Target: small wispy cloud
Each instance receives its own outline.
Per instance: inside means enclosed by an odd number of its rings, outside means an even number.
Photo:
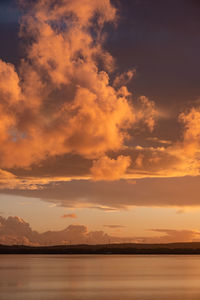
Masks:
[[[117,209],[113,207],[99,206],[89,206],[91,207],[87,207],[91,209],[96,209],[107,212],[113,212],[117,211]]]
[[[145,139],[148,141],[150,141],[162,144],[166,144],[170,145],[172,142],[168,140],[159,139],[158,137],[149,137]]]
[[[124,228],[127,226],[121,225],[103,225],[103,227],[104,227],[112,229],[119,229]]]
[[[47,207],[52,208],[57,206],[58,205],[54,203],[52,204],[51,204]]]
[[[60,217],[63,218],[65,219],[66,218],[77,218],[77,215],[73,213],[71,214],[65,214]]]

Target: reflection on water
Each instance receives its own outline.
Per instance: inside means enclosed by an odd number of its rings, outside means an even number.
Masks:
[[[109,256],[97,255],[92,256],[88,255],[53,255],[0,255],[0,300],[30,300],[35,299],[44,300],[60,300],[64,299],[71,300],[121,300],[125,299],[138,300],[187,300],[200,300],[200,256],[128,256],[113,255]]]

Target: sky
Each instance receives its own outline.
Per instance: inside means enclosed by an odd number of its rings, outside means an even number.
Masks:
[[[200,241],[200,211],[199,194],[200,172],[200,83],[200,39],[199,0],[164,1],[160,0],[25,0],[0,1],[0,211],[0,243],[38,245],[58,244],[140,242],[154,243]]]

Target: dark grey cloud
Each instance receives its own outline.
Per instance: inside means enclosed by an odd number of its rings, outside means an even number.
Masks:
[[[132,181],[121,180],[113,182],[95,182],[84,180],[75,180],[68,182],[58,182],[40,186],[38,184],[38,190],[9,190],[7,189],[1,190],[1,193],[18,195],[28,197],[35,197],[51,203],[55,203],[64,207],[73,207],[82,206],[90,208],[107,210],[114,209],[125,209],[136,206],[173,207],[196,206],[200,206],[199,194],[198,193],[200,180],[200,176],[192,177],[187,176],[180,178],[156,178],[140,179],[132,182]]]

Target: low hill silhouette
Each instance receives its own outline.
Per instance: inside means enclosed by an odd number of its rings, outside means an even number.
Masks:
[[[92,245],[65,245],[45,246],[41,246],[37,247],[21,245],[14,245],[10,246],[6,245],[0,245],[0,254],[170,254],[168,255],[174,254],[187,255],[200,254],[200,242],[194,242],[190,243],[180,243],[158,244],[138,244],[134,243],[126,244],[114,244]]]

